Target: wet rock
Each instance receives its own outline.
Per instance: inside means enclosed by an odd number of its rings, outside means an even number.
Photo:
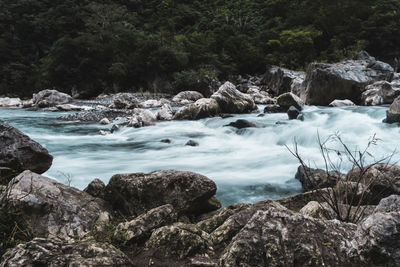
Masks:
[[[6,97],[4,98],[0,98],[0,107],[23,107],[23,103],[20,98],[12,98]]]
[[[400,96],[396,98],[389,108],[386,114],[386,118],[384,122],[389,123],[396,123],[400,122]]]
[[[328,174],[325,170],[319,169],[315,169],[306,167],[306,169],[299,165],[295,178],[301,182],[304,191],[307,191],[335,186],[339,181],[344,179],[344,174],[334,171],[329,171]]]
[[[87,106],[81,106],[70,104],[60,104],[62,105],[57,105],[55,106],[58,112],[59,111],[86,111],[91,110],[94,108]]]
[[[157,119],[155,114],[149,110],[145,109],[135,108],[133,111],[133,116],[127,117],[125,122],[124,124],[129,127],[133,127],[137,128],[154,125],[154,124]]]
[[[292,120],[297,119],[297,118],[300,114],[301,113],[298,109],[293,106],[290,106],[290,107],[287,112],[289,120]]]
[[[207,251],[209,244],[209,235],[194,225],[179,223],[173,224],[175,225],[161,227],[153,232],[150,238],[146,243],[146,247],[154,249],[157,255],[162,255],[165,257],[175,257],[182,259],[190,257]]]
[[[395,99],[400,95],[400,84],[396,82],[391,83],[387,81],[379,81],[367,86],[366,86],[365,90],[362,94],[362,104],[368,106],[373,106],[387,104],[392,104]]]
[[[128,222],[121,223],[117,226],[116,231],[114,235],[118,238],[122,238],[126,241],[133,242],[140,242],[147,239],[151,234],[152,231],[163,226],[171,224],[177,221],[177,215],[172,205],[168,204],[152,209],[146,213],[141,215],[134,219]],[[121,231],[123,231],[123,237],[118,237],[118,236]]]
[[[264,113],[276,113],[285,112],[285,109],[276,104],[267,104],[265,108],[264,109]]]
[[[195,103],[185,106],[178,111],[176,113],[173,118],[175,120],[195,120],[210,117],[216,116],[220,111],[220,108],[216,100],[209,98],[204,98],[197,100]]]
[[[99,134],[103,136],[105,136],[109,134],[111,134],[111,132],[106,130],[99,130]]]
[[[49,178],[34,173],[30,171],[25,171],[10,181],[9,185],[11,189],[9,198],[18,208],[22,210],[22,215],[35,236],[46,237],[55,236],[67,240],[73,240],[78,237],[82,237],[88,233],[95,224],[108,222],[108,214],[103,201],[77,189],[59,183]]]
[[[159,111],[157,112],[156,116],[158,120],[165,120],[167,121],[172,120],[174,113],[171,106],[168,104],[163,104]]]
[[[375,212],[387,213],[390,212],[400,212],[400,196],[398,195],[392,195],[390,196],[382,199],[376,207]]]
[[[393,73],[393,68],[387,64],[376,60],[371,57],[366,59],[349,60],[334,64],[318,63],[313,63],[309,66],[305,80],[303,84],[303,93],[306,104],[313,105],[327,105],[336,99],[348,99],[356,103],[360,103],[361,99],[361,95],[367,85],[379,80],[384,80]]]
[[[20,244],[3,255],[0,267],[11,266],[90,266],[132,266],[133,264],[126,255],[112,245],[105,243],[101,243],[94,241],[84,241],[69,243],[55,239],[36,238],[26,243]]]
[[[393,194],[400,194],[400,166],[397,165],[382,163],[372,165],[367,166],[362,170],[356,168],[348,172],[346,178],[348,181],[352,181],[356,182],[359,181],[367,186],[371,192],[370,204],[378,204],[381,199],[389,196]]]
[[[196,101],[202,98],[204,98],[204,96],[200,93],[196,91],[184,91],[179,93],[172,98],[172,101],[176,102],[180,102],[186,100],[195,102]]]
[[[281,95],[281,94],[293,91],[296,92],[298,88],[304,80],[305,76],[305,72],[299,72],[286,69],[275,66],[273,66],[265,73],[263,77],[261,82],[264,88],[271,90],[275,95]]]
[[[96,178],[91,182],[89,184],[83,191],[94,197],[102,198],[103,200],[105,193],[106,187],[104,183],[99,179]]]
[[[159,142],[165,143],[169,143],[168,144],[172,142],[172,140],[170,139],[163,139]]]
[[[358,253],[362,258],[366,266],[399,266],[400,264],[400,218],[400,212],[381,213],[379,212],[371,215],[362,221],[358,226],[352,243],[356,248]]]
[[[256,105],[257,104],[274,104],[276,101],[272,98],[270,97],[268,93],[264,91],[260,91],[260,88],[257,86],[250,86],[246,93],[250,95],[253,99]]]
[[[113,175],[107,187],[106,199],[112,204],[115,209],[120,211],[127,216],[137,216],[151,209],[167,204],[171,204],[175,209],[179,215],[184,214],[199,214],[211,211],[208,201],[213,197],[216,191],[216,187],[215,183],[204,176],[195,173],[170,170],[152,172],[148,174],[141,173]]]
[[[287,110],[292,106],[293,106],[299,110],[301,111],[304,105],[303,101],[298,97],[292,93],[287,93],[280,95],[277,99],[277,103],[281,109],[285,111]]]
[[[221,113],[220,115],[219,113],[219,117],[223,118],[222,119],[234,117],[232,114]]]
[[[110,132],[113,133],[119,130],[120,128],[120,126],[116,124],[114,124],[111,129]]]
[[[191,147],[199,146],[199,143],[193,140],[189,140],[185,145],[186,146],[193,146]]]
[[[217,92],[210,97],[218,102],[221,112],[226,113],[248,113],[253,111],[257,108],[251,96],[244,94],[237,90],[235,86],[231,82],[227,82],[219,88]]]
[[[264,210],[256,211],[224,251],[220,258],[219,266],[236,266],[236,263],[240,263],[240,266],[323,266],[351,265],[358,263],[357,258],[351,258],[346,254],[353,249],[349,241],[355,230],[355,225],[351,224],[340,223],[336,221],[322,221],[298,214],[292,212],[279,205],[274,204]]]
[[[343,100],[339,100],[337,99],[333,101],[329,104],[329,106],[334,107],[340,107],[351,106],[355,106],[355,105],[352,101],[347,99]]]
[[[111,121],[112,121],[119,117],[124,117],[129,115],[128,111],[122,110],[114,110],[106,108],[107,109],[97,109],[86,111],[79,112],[74,114],[70,114],[65,116],[60,117],[59,119],[66,121],[77,121],[91,123],[97,123],[104,118],[106,118]]]
[[[5,167],[11,169],[14,173],[19,173],[25,170],[31,170],[38,173],[43,173],[49,169],[52,163],[53,157],[49,154],[47,150],[14,127],[7,123],[0,120],[0,167]]]
[[[39,92],[37,94],[33,94],[33,102],[34,106],[41,108],[49,107],[53,107],[57,105],[66,104],[72,101],[72,97],[69,95],[64,93],[58,92],[60,91],[47,89]]]
[[[256,124],[246,120],[242,119],[239,119],[234,122],[232,122],[226,125],[224,125],[224,127],[228,126],[238,128],[236,129],[251,128],[257,128],[257,126]]]
[[[136,94],[128,93],[120,93],[113,96],[112,102],[109,107],[111,108],[120,109],[129,109],[140,108],[141,106],[140,102],[135,95]]]
[[[99,123],[103,125],[106,125],[111,124],[110,120],[106,118],[104,118],[100,120]]]

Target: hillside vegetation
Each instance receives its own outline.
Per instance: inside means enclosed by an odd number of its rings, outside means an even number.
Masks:
[[[242,0],[229,1],[217,0],[190,1],[186,0],[107,0],[1,0],[0,5],[0,95],[30,96],[33,92],[46,88],[53,88],[70,93],[79,92],[81,97],[94,96],[103,92],[136,91],[168,92],[173,93],[180,90],[200,89],[213,78],[224,80],[233,75],[255,74],[264,72],[267,66],[274,64],[294,69],[304,69],[311,61],[337,61],[362,49],[381,59],[392,60],[400,55],[400,1],[396,0]]]

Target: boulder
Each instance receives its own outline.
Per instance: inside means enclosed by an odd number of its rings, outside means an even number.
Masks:
[[[9,200],[13,202],[17,208],[21,210],[21,213],[28,226],[35,236],[44,237],[48,237],[55,236],[67,240],[72,240],[86,235],[91,230],[94,225],[108,222],[109,214],[103,201],[77,189],[59,183],[51,179],[37,174],[30,171],[25,171],[10,181],[9,186],[11,190],[9,193]]]
[[[361,98],[362,100],[362,104],[368,106],[373,106],[387,104],[392,104],[395,99],[400,95],[400,85],[396,82],[391,83],[387,81],[379,81],[367,86],[366,86],[365,90],[362,94]]]
[[[400,195],[392,195],[388,197],[382,199],[376,207],[375,210],[375,212],[387,213],[390,212],[400,212]]]
[[[174,209],[172,205],[168,204],[152,209],[146,213],[141,215],[134,219],[130,221],[121,223],[117,226],[116,231],[114,235],[118,238],[123,238],[124,241],[133,242],[140,242],[147,239],[151,234],[152,231],[163,226],[171,224],[177,221],[177,216]],[[118,237],[118,235],[121,231],[124,233],[122,237]]]
[[[33,102],[34,106],[39,107],[37,108],[53,107],[57,105],[66,104],[72,101],[72,97],[69,95],[64,93],[58,92],[60,91],[47,89],[41,91],[36,94],[33,94]]]
[[[12,98],[6,97],[4,98],[0,98],[0,107],[23,107],[23,103],[20,98]]]
[[[209,244],[209,234],[203,231],[194,225],[190,224],[177,223],[173,225],[162,227],[154,231],[149,239],[146,243],[146,247],[154,250],[154,255],[162,255],[165,257],[176,257],[179,259],[184,259],[207,251]]]
[[[133,116],[127,117],[125,122],[124,123],[126,126],[131,127],[139,128],[141,127],[154,125],[154,124],[157,119],[156,115],[151,111],[146,109],[136,108],[132,111]]]
[[[304,105],[303,101],[298,97],[292,93],[284,93],[277,98],[277,103],[282,111],[284,112],[288,110],[291,106],[293,106],[299,110],[301,111]]]
[[[265,108],[264,109],[264,113],[278,113],[287,111],[285,109],[280,107],[279,105],[275,104],[267,104]]]
[[[200,92],[194,91],[183,91],[174,96],[172,99],[173,102],[181,102],[186,100],[187,101],[192,101],[194,102],[204,97]]]
[[[358,167],[349,171],[346,177],[346,180],[355,182],[359,181],[367,186],[371,193],[371,204],[378,204],[381,199],[389,196],[393,194],[400,194],[400,166],[391,164],[383,163],[380,163],[371,165],[364,167],[361,171]]]
[[[148,174],[141,173],[125,174],[117,174],[112,177],[107,185],[106,198],[113,206],[117,210],[121,211],[125,216],[137,216],[146,212],[151,209],[167,204],[171,204],[175,209],[178,214],[199,214],[217,209],[217,207],[210,207],[208,200],[214,196],[216,190],[216,186],[214,182],[206,177],[195,173],[170,170],[152,172]]]
[[[106,118],[110,121],[112,121],[119,117],[124,117],[129,115],[130,113],[128,111],[122,110],[114,110],[106,108],[104,109],[99,109],[95,109],[86,111],[82,111],[74,114],[71,114],[59,117],[59,119],[66,121],[75,121],[89,123],[97,123],[101,121],[102,119]]]
[[[158,120],[163,120],[167,121],[172,120],[174,113],[174,112],[169,104],[163,104],[161,108],[157,111],[156,116]]]
[[[132,266],[133,264],[125,254],[110,244],[93,241],[82,241],[69,243],[56,239],[36,238],[26,243],[20,244],[3,255],[0,267],[11,266],[84,266]]]
[[[335,186],[340,180],[344,179],[344,175],[336,171],[331,171],[327,172],[321,169],[315,169],[306,167],[306,168],[300,165],[295,176],[295,178],[301,182],[304,191],[307,191]]]
[[[389,123],[399,123],[400,121],[400,96],[396,98],[389,108],[386,113],[386,118],[384,121],[384,122]]]
[[[210,97],[218,102],[220,109],[222,113],[248,113],[253,111],[257,108],[251,96],[244,94],[237,90],[235,86],[229,82],[224,83],[221,87]]]
[[[236,129],[251,128],[257,128],[258,126],[256,124],[246,120],[242,119],[239,119],[226,125],[224,125],[224,127],[228,126],[238,128]]]
[[[296,107],[292,106],[291,105],[287,112],[289,120],[293,120],[298,118],[297,117],[301,114],[301,110],[300,112]]]
[[[111,124],[110,120],[108,118],[104,118],[100,120],[99,123],[103,125],[106,125]]]
[[[94,197],[103,198],[104,198],[105,192],[105,185],[101,180],[96,178],[91,182],[89,184],[83,191]]]
[[[276,101],[272,98],[270,97],[268,93],[264,91],[260,91],[260,88],[257,86],[250,86],[246,93],[250,95],[253,99],[256,105],[257,104],[274,104]]]
[[[351,106],[355,106],[355,105],[352,101],[347,99],[343,100],[339,100],[337,99],[333,101],[328,105],[331,107],[340,107]]]
[[[113,96],[112,102],[109,106],[110,108],[121,109],[130,109],[139,108],[142,106],[141,105],[135,94],[129,93],[120,93]]]
[[[30,170],[39,173],[43,173],[49,169],[52,163],[53,157],[49,154],[47,150],[14,127],[7,123],[0,120],[0,167],[8,168],[14,172],[19,173],[25,170]]]
[[[209,98],[204,98],[197,100],[195,103],[185,106],[178,111],[176,113],[173,118],[175,120],[195,120],[210,117],[216,116],[220,111],[220,108],[216,100]]]
[[[319,220],[293,212],[276,203],[269,203],[269,206],[265,205],[263,210],[257,210],[245,223],[241,230],[235,235],[230,243],[224,250],[220,257],[219,266],[324,266],[339,266],[337,265],[350,266],[359,263],[358,259],[348,256],[349,252],[353,251],[352,245],[349,241],[355,231],[356,226],[352,224],[340,223],[337,221],[323,221]]]
[[[352,243],[364,262],[365,266],[400,266],[400,219],[400,212],[383,213],[379,212],[371,215],[366,218],[360,223],[359,223]]]
[[[393,68],[387,64],[376,60],[370,57],[364,57],[363,59],[349,60],[333,64],[321,63],[312,63],[308,68],[307,74],[302,86],[302,98],[306,104],[313,105],[327,105],[336,99],[348,99],[357,104],[361,102],[361,95],[367,85],[379,80],[384,80],[393,73]]]
[[[274,93],[274,95],[281,95],[281,94],[293,91],[294,92],[298,91],[298,88],[304,80],[305,76],[305,72],[299,72],[290,70],[276,66],[272,66],[264,75],[261,81],[261,83],[265,89],[270,91]]]

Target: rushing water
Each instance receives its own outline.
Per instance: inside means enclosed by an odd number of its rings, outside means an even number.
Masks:
[[[258,117],[256,113],[236,116],[232,118],[210,118],[197,121],[181,121],[161,122],[153,126],[138,129],[126,128],[111,135],[103,136],[99,134],[99,129],[107,129],[111,127],[94,124],[63,124],[56,118],[67,113],[37,112],[20,109],[0,109],[0,119],[7,121],[47,148],[54,157],[53,166],[44,174],[65,183],[69,176],[72,180],[72,185],[82,189],[94,178],[99,178],[107,183],[111,176],[116,173],[145,172],[162,169],[172,169],[193,171],[205,175],[216,182],[218,189],[217,196],[224,205],[236,202],[253,202],[270,197],[275,198],[296,193],[301,190],[300,184],[294,177],[299,163],[288,151],[284,144],[292,145],[295,137],[298,143],[300,152],[313,165],[322,167],[323,162],[318,149],[316,138],[318,132],[322,138],[339,131],[344,141],[352,147],[365,147],[370,137],[375,134],[381,141],[369,151],[377,157],[385,156],[400,148],[400,128],[395,125],[389,125],[382,123],[387,107],[361,107],[327,108],[309,106],[304,109],[304,121],[288,121],[286,114],[267,114],[263,117]],[[260,127],[239,130],[222,126],[239,118],[247,119],[255,123]],[[201,144],[197,147],[184,146],[190,138]],[[391,161],[400,161],[400,153],[395,153]],[[167,144],[159,141],[169,137],[173,143]],[[277,120],[287,124],[276,124]]]

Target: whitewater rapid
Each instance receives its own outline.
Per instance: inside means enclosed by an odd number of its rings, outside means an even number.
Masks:
[[[218,190],[217,197],[225,205],[237,202],[254,202],[267,198],[276,198],[301,192],[301,184],[294,178],[299,162],[290,154],[284,144],[291,146],[296,138],[300,152],[312,166],[323,167],[323,162],[317,146],[317,132],[323,138],[337,132],[351,148],[364,148],[374,133],[380,140],[377,145],[370,148],[370,152],[378,158],[390,154],[394,151],[392,162],[400,161],[400,154],[394,150],[400,150],[400,127],[382,123],[387,107],[354,107],[334,108],[306,106],[304,110],[304,121],[293,120],[289,121],[286,114],[266,114],[262,117],[258,117],[264,106],[259,106],[259,113],[245,114],[223,119],[219,117],[193,121],[180,121],[160,122],[153,126],[141,128],[125,128],[111,135],[103,136],[99,134],[99,129],[108,129],[112,127],[95,124],[63,124],[57,118],[68,113],[59,113],[27,110],[23,109],[0,109],[0,119],[7,121],[47,148],[54,157],[53,166],[44,174],[66,184],[69,177],[72,185],[82,189],[95,178],[99,178],[106,183],[114,173],[147,172],[162,169],[171,169],[193,171],[204,175],[216,182]],[[241,118],[258,124],[259,128],[238,129],[222,126]],[[196,147],[184,146],[190,138],[200,144]],[[173,140],[170,144],[159,142],[167,138]],[[346,171],[350,166],[345,164],[342,171]],[[284,124],[276,124],[277,120]]]

